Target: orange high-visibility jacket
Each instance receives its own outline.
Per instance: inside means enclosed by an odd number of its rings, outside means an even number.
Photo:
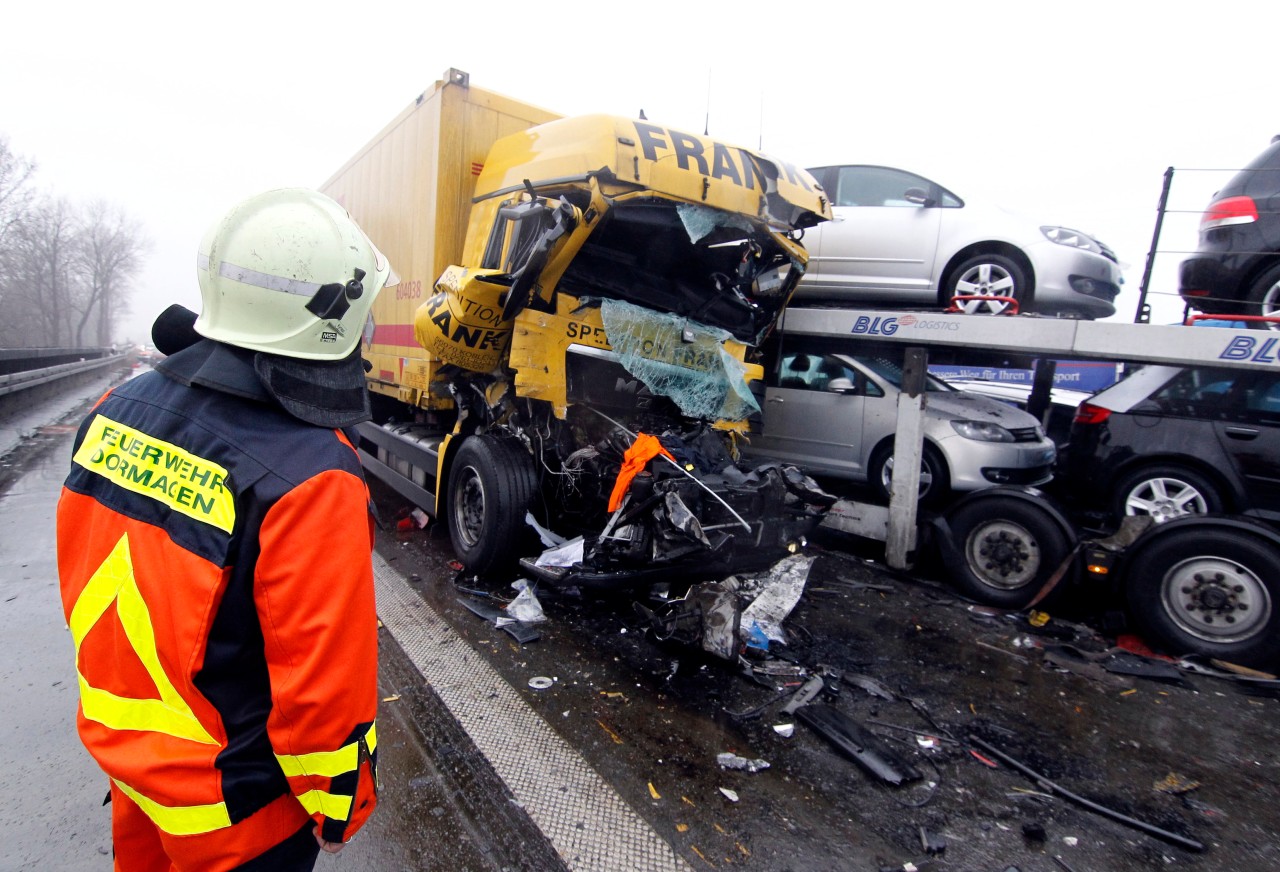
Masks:
[[[81,704],[77,724],[85,745],[116,786],[135,801],[161,830],[174,836],[210,833],[240,821],[291,791],[330,842],[346,841],[364,822],[376,804],[377,629],[371,559],[373,532],[367,491],[356,452],[343,433],[301,423],[272,402],[253,374],[251,355],[205,340],[107,394],[87,417],[75,439],[72,467],[58,506],[58,560],[64,609],[75,645]]]

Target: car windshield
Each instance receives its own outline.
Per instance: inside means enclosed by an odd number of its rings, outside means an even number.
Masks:
[[[901,389],[903,377],[902,365],[889,358],[874,356],[856,356],[850,358],[891,384],[895,387]],[[955,389],[936,377],[926,374],[925,379],[926,392],[954,392]]]

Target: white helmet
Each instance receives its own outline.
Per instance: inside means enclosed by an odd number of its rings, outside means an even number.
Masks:
[[[374,299],[393,274],[385,258],[343,208],[329,197],[305,188],[271,190],[245,200],[231,210],[206,233],[198,252],[198,275],[203,308],[193,327],[207,338],[248,349],[308,360],[338,360],[346,357],[357,347]]]

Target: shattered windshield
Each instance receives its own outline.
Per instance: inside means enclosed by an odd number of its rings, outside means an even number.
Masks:
[[[558,287],[574,295],[617,299],[662,312],[688,317],[701,324],[724,330],[740,341],[753,345],[772,324],[800,274],[790,255],[763,226],[756,227],[746,216],[658,199],[616,202],[570,265]]]
[[[726,331],[701,325],[683,317],[660,313],[620,301],[602,300],[601,315],[608,342],[625,369],[643,382],[653,393],[671,398],[686,416],[697,419],[721,419],[740,420],[760,410],[745,380],[746,367],[725,350],[723,342],[731,337]]]

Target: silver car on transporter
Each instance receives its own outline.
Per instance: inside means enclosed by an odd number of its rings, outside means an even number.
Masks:
[[[866,165],[841,165],[809,169],[831,198],[834,219],[806,231],[803,242],[811,257],[795,296],[800,300],[938,308],[946,308],[959,296],[958,308],[971,313],[1004,312],[1015,302],[1021,311],[1085,318],[1103,318],[1113,314],[1122,279],[1115,253],[1092,236],[1066,227],[1036,223],[976,199],[967,200],[925,177],[897,168]]]
[[[761,415],[743,452],[751,460],[778,460],[797,465],[810,474],[867,483],[886,501],[892,483],[893,447],[903,368],[889,351],[841,349],[837,346],[814,346],[808,336],[798,342],[786,339],[766,375]],[[1050,480],[1057,450],[1034,417],[1007,404],[972,393],[955,390],[938,378],[927,376],[920,500],[927,504],[938,504],[952,491],[969,491],[1001,484],[1039,485]]]

